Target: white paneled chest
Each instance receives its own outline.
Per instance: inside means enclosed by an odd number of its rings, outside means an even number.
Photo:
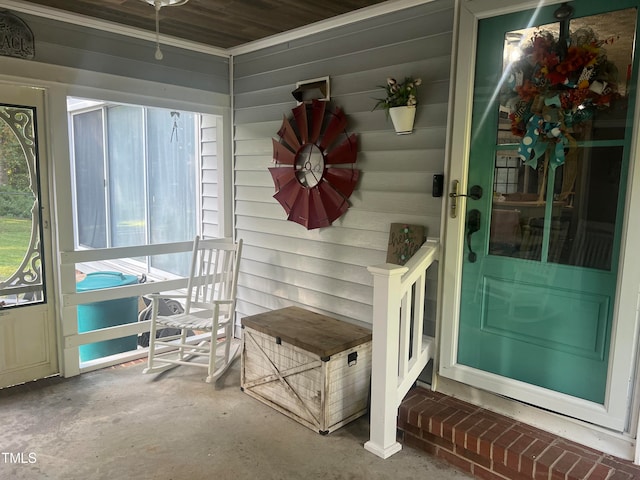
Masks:
[[[369,398],[371,367],[371,330],[296,307],[295,306],[242,318],[243,342],[241,385],[244,392],[304,425],[322,434],[326,434],[365,414]]]

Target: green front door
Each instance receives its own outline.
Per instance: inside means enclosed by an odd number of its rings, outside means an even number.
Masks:
[[[609,357],[632,130],[637,64],[634,56],[638,1],[603,2],[596,0],[580,0],[563,7],[559,5],[479,20],[468,185],[482,187],[482,198],[466,200],[466,224],[457,362],[472,368],[592,402],[605,404]]]

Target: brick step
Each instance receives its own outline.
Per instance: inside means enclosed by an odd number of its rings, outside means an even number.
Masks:
[[[640,466],[582,445],[454,398],[418,387],[409,392],[400,406],[398,418],[399,439],[404,445],[418,449],[439,457],[463,471],[485,480],[623,480],[640,479]]]

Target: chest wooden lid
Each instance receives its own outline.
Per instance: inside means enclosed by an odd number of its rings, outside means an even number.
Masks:
[[[243,318],[241,322],[244,326],[273,337],[278,338],[285,342],[322,357],[327,357],[369,341],[373,338],[369,329],[358,326],[297,307],[289,307]]]

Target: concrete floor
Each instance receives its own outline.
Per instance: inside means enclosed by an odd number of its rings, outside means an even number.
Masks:
[[[368,420],[365,416],[326,436],[319,435],[250,397],[240,391],[240,364],[238,360],[216,386],[205,384],[201,369],[181,367],[160,375],[141,375],[143,363],[130,364],[108,368],[68,379],[52,378],[0,391],[0,479],[108,480],[149,479],[167,480],[230,479],[301,479],[305,480],[408,479],[460,480],[472,478],[435,459],[408,447],[385,461],[362,449],[368,437]]]

